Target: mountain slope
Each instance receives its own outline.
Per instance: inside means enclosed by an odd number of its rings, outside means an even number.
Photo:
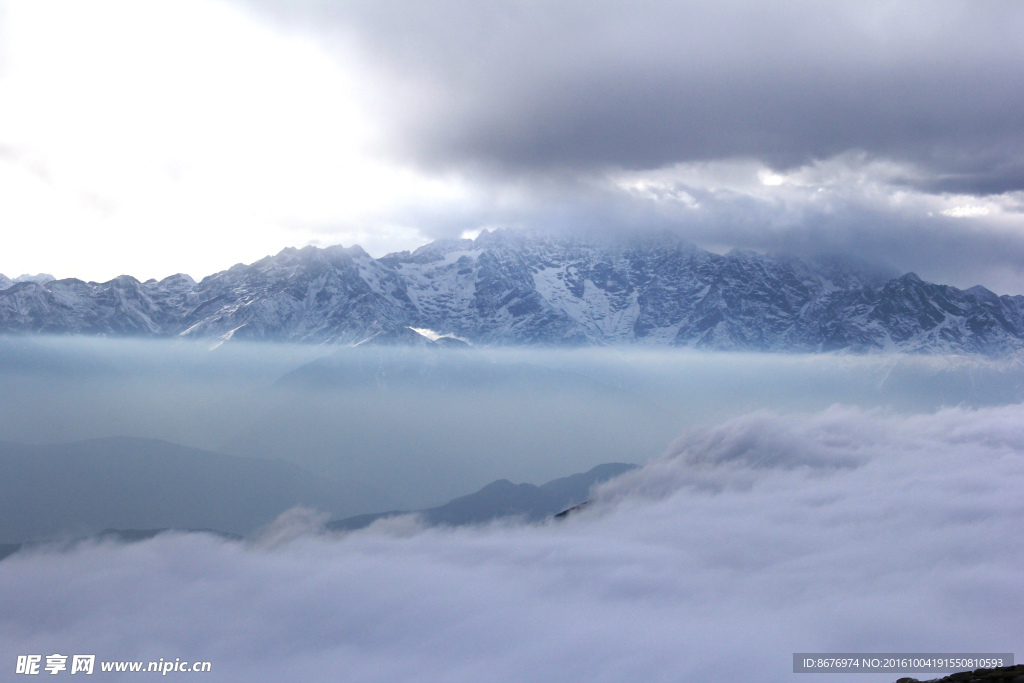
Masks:
[[[195,283],[185,275],[142,282],[125,275],[103,284],[76,280],[0,282],[0,332],[103,334],[355,344],[373,337],[395,341],[418,339],[405,328],[424,328],[480,344],[651,344],[713,349],[797,351],[884,350],[996,354],[1024,349],[1024,296],[998,296],[980,286],[964,290],[925,282],[912,273],[895,278],[833,261],[812,263],[737,251],[721,256],[669,237],[604,242],[533,237],[507,230],[483,233],[474,240],[441,240],[415,250],[374,259],[358,247],[290,248],[249,265],[240,264]]]

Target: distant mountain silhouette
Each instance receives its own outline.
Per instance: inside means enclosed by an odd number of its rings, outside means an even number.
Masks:
[[[201,519],[242,520],[234,525],[252,532],[295,504],[286,502],[308,493],[294,487],[294,482],[280,482],[276,488],[263,478],[263,474],[293,476],[302,470],[267,460],[254,468],[259,475],[241,474],[240,490],[225,490],[223,478],[214,477],[205,492],[220,491],[222,506],[240,506],[232,515],[191,491],[184,499],[199,506],[189,511],[166,505],[166,492],[156,486],[156,498],[147,498],[141,488],[153,483],[153,477],[170,475],[169,483],[182,484],[175,470],[182,462],[188,468],[190,458],[209,459],[212,455],[216,466],[195,469],[209,475],[215,470],[245,473],[248,459],[223,456],[146,439],[102,439],[47,447],[31,447],[0,443],[0,475],[14,473],[7,461],[26,455],[20,449],[42,449],[43,474],[54,475],[53,465],[66,465],[66,458],[80,458],[79,467],[67,472],[77,487],[90,488],[100,480],[113,474],[112,484],[95,490],[96,496],[86,496],[47,515],[38,509],[69,489],[61,482],[29,512],[39,513],[35,526],[24,521],[24,516],[2,520],[14,539],[23,529],[25,542],[0,543],[0,561],[24,548],[46,545],[54,540],[73,546],[84,541],[117,541],[127,543],[148,540],[163,532],[209,533],[229,541],[243,540],[243,532],[223,531],[227,526],[195,526],[187,522],[143,529],[129,523],[121,527],[71,534],[67,515],[84,514],[74,528],[86,529],[98,519],[120,516],[131,519]],[[469,495],[456,498],[443,505],[419,511],[395,511],[360,515],[327,522],[330,531],[349,531],[364,528],[378,520],[405,514],[417,514],[428,525],[461,526],[507,519],[535,522],[563,515],[586,504],[592,487],[638,467],[632,464],[612,463],[599,465],[586,472],[557,479],[540,486],[498,480]],[[157,461],[141,479],[136,472],[118,475],[109,468],[122,460],[126,452],[137,455],[144,451],[142,458]],[[139,494],[135,503],[126,503],[120,485],[133,481],[138,484],[130,489]],[[106,459],[102,467],[80,479],[81,467],[95,466],[98,459]],[[263,500],[240,501],[250,495],[260,496],[253,483],[266,488]],[[0,495],[9,494],[11,478],[0,483]],[[104,507],[95,499],[105,494],[113,496]],[[4,497],[0,513],[7,513],[12,507]],[[31,467],[29,476],[17,481],[31,483]],[[167,458],[180,461],[167,466]]]
[[[345,486],[319,478],[291,463],[219,454],[151,439],[129,438],[105,438],[62,444],[34,446],[0,442],[0,541],[13,542],[91,534],[110,529],[212,529],[241,535],[270,522],[287,509],[300,505],[327,511],[345,511],[369,507],[365,486]]]
[[[525,521],[538,521],[550,518],[587,500],[592,487],[638,467],[632,464],[609,463],[596,466],[587,472],[560,478],[539,486],[528,484],[516,484],[504,479],[496,481],[471,494],[457,498],[441,506],[417,511],[394,511],[356,516],[328,522],[328,528],[334,530],[354,530],[366,527],[377,520],[415,512],[426,524],[453,526],[485,523],[504,518],[519,518]]]

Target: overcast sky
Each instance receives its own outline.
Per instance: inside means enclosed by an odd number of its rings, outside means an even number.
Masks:
[[[1024,293],[1024,6],[1014,2],[468,2],[125,0],[0,0],[0,273],[40,272],[102,280],[127,272],[143,279],[184,271],[197,277],[292,246],[359,243],[374,255],[497,226],[608,233],[667,228],[718,252],[735,247],[809,255],[839,252],[859,256],[932,280],[965,286],[980,282],[1001,293]]]

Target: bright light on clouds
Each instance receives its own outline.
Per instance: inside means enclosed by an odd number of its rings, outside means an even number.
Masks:
[[[161,277],[183,269],[199,277],[241,260],[253,260],[292,244],[359,240],[385,249],[421,243],[425,239],[409,227],[368,225],[380,208],[409,193],[430,197],[450,195],[445,183],[376,161],[367,153],[376,135],[372,123],[359,109],[360,85],[342,61],[308,38],[280,32],[232,5],[194,0],[142,3],[112,0],[88,4],[51,0],[42,2],[10,2],[4,6],[4,59],[0,91],[0,221],[7,227],[0,271],[44,270],[57,275],[104,279],[123,273]]]
[[[961,218],[986,216],[990,213],[990,209],[986,206],[968,205],[963,206],[958,206],[948,209],[942,211],[942,214],[947,216]]]

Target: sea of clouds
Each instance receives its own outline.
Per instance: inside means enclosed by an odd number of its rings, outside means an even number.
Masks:
[[[912,414],[838,406],[807,412],[752,412],[708,426],[688,428],[659,459],[598,489],[594,504],[562,521],[533,526],[509,524],[457,529],[422,528],[413,518],[392,519],[347,535],[324,534],[317,515],[293,510],[257,539],[233,543],[205,535],[168,534],[136,544],[92,543],[20,553],[0,562],[0,665],[13,671],[16,654],[93,653],[100,660],[210,660],[217,681],[731,681],[850,680],[848,676],[793,675],[793,652],[1019,652],[1024,628],[1024,404],[976,408],[956,407]],[[897,674],[861,674],[858,682],[894,681]]]

